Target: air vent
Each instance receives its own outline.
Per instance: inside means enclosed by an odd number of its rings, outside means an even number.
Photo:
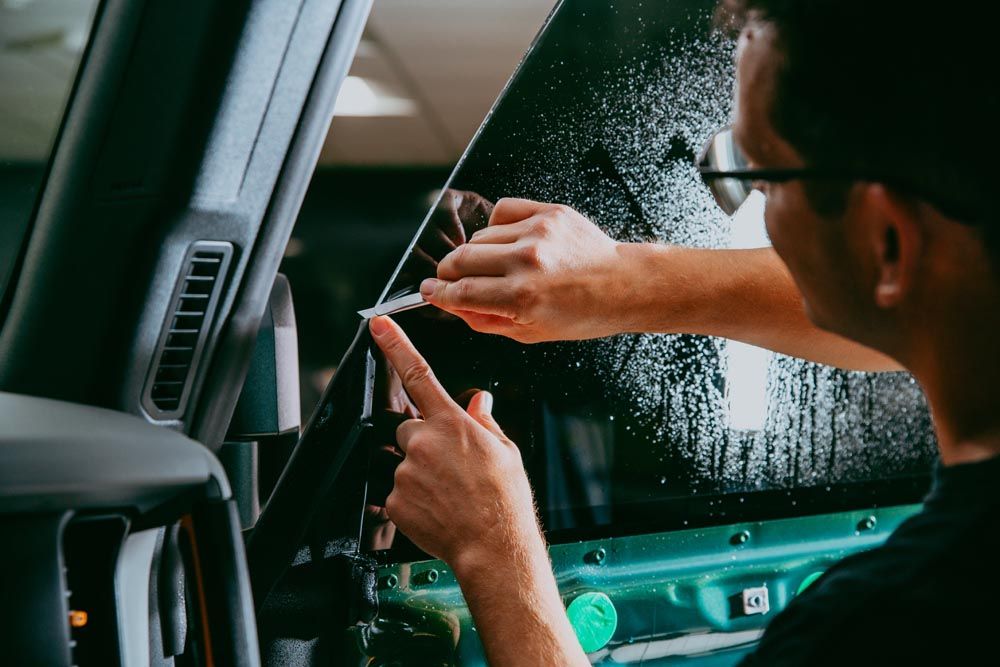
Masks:
[[[210,242],[198,242],[191,247],[186,258],[157,347],[150,375],[147,379],[144,400],[145,406],[154,418],[177,418],[183,415],[187,400],[203,351],[208,333],[211,329],[218,300],[232,254],[232,245],[228,243]]]

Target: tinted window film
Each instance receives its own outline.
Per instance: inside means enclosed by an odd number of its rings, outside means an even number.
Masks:
[[[97,0],[11,0],[0,3],[0,141],[0,293],[5,289],[32,213],[67,100],[89,35]]]
[[[920,499],[935,449],[929,417],[919,389],[908,375],[845,372],[718,339],[687,335],[625,335],[594,341],[529,345],[472,332],[461,322],[431,307],[396,316],[451,392],[477,387],[494,391],[496,418],[522,450],[549,537],[556,540],[590,534],[607,535],[820,512]],[[618,240],[663,242],[711,248],[765,246],[762,200],[753,197],[732,219],[721,213],[693,167],[695,153],[711,133],[731,120],[735,42],[710,29],[714,2],[675,2],[563,2],[555,11],[452,176],[385,292],[386,297],[413,292],[449,249],[486,224],[492,202],[505,195],[565,203],[581,211]]]

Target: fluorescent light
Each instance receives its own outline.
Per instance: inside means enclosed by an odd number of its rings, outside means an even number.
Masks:
[[[735,341],[727,341],[726,391],[729,408],[729,422],[731,429],[757,431],[763,428],[767,411],[767,372],[772,353],[759,347]],[[750,248],[765,247],[769,245],[764,222],[764,195],[754,190],[747,200],[734,215],[731,221],[731,248]]]
[[[416,107],[413,101],[409,99],[392,95],[376,82],[357,76],[347,76],[344,81],[339,92],[335,107],[334,115],[339,116],[370,117],[389,116],[406,116],[415,115]]]

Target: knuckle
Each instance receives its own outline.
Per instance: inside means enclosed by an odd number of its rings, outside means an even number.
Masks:
[[[385,510],[391,520],[395,521],[404,505],[399,493],[394,489],[387,497],[385,501]]]
[[[505,197],[498,200],[494,205],[492,214],[501,216],[506,214],[507,209],[513,205],[513,198]],[[492,222],[492,215],[491,220]]]
[[[563,204],[555,204],[551,210],[551,222],[556,223],[564,223],[572,219],[576,215],[576,211],[570,206]]]
[[[405,491],[412,481],[412,474],[411,466],[404,460],[396,469],[394,473],[394,489],[393,493],[399,494]]]
[[[533,267],[541,267],[544,262],[543,252],[537,244],[529,244],[521,247],[517,252],[519,260],[525,265]]]
[[[422,461],[426,452],[426,443],[423,438],[417,437],[413,437],[407,445],[406,448],[406,458],[410,459],[411,461],[418,462]]]
[[[451,264],[459,266],[463,265],[468,260],[467,256],[470,250],[470,249],[468,244],[463,244],[454,249],[449,255],[451,262]]]
[[[421,384],[425,383],[433,379],[433,373],[428,363],[422,359],[410,361],[404,368],[400,375],[405,385]]]
[[[469,281],[460,280],[453,283],[450,287],[450,296],[452,301],[460,303],[465,303],[471,298],[471,285]]]
[[[393,355],[399,353],[403,348],[403,341],[393,332],[386,336],[383,342],[380,343],[387,355]]]
[[[546,216],[542,217],[533,223],[531,227],[531,232],[534,237],[545,239],[551,236],[557,223],[553,219],[551,214],[547,214]]]
[[[396,441],[406,443],[413,433],[413,429],[418,420],[413,419],[409,419],[400,423],[395,430]]]

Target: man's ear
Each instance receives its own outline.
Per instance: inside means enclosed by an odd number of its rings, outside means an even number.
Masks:
[[[904,198],[881,184],[868,185],[865,192],[866,206],[871,214],[869,218],[872,246],[874,251],[875,271],[874,299],[877,306],[884,309],[895,308],[906,299],[913,287],[924,246],[923,229],[914,206]]]

